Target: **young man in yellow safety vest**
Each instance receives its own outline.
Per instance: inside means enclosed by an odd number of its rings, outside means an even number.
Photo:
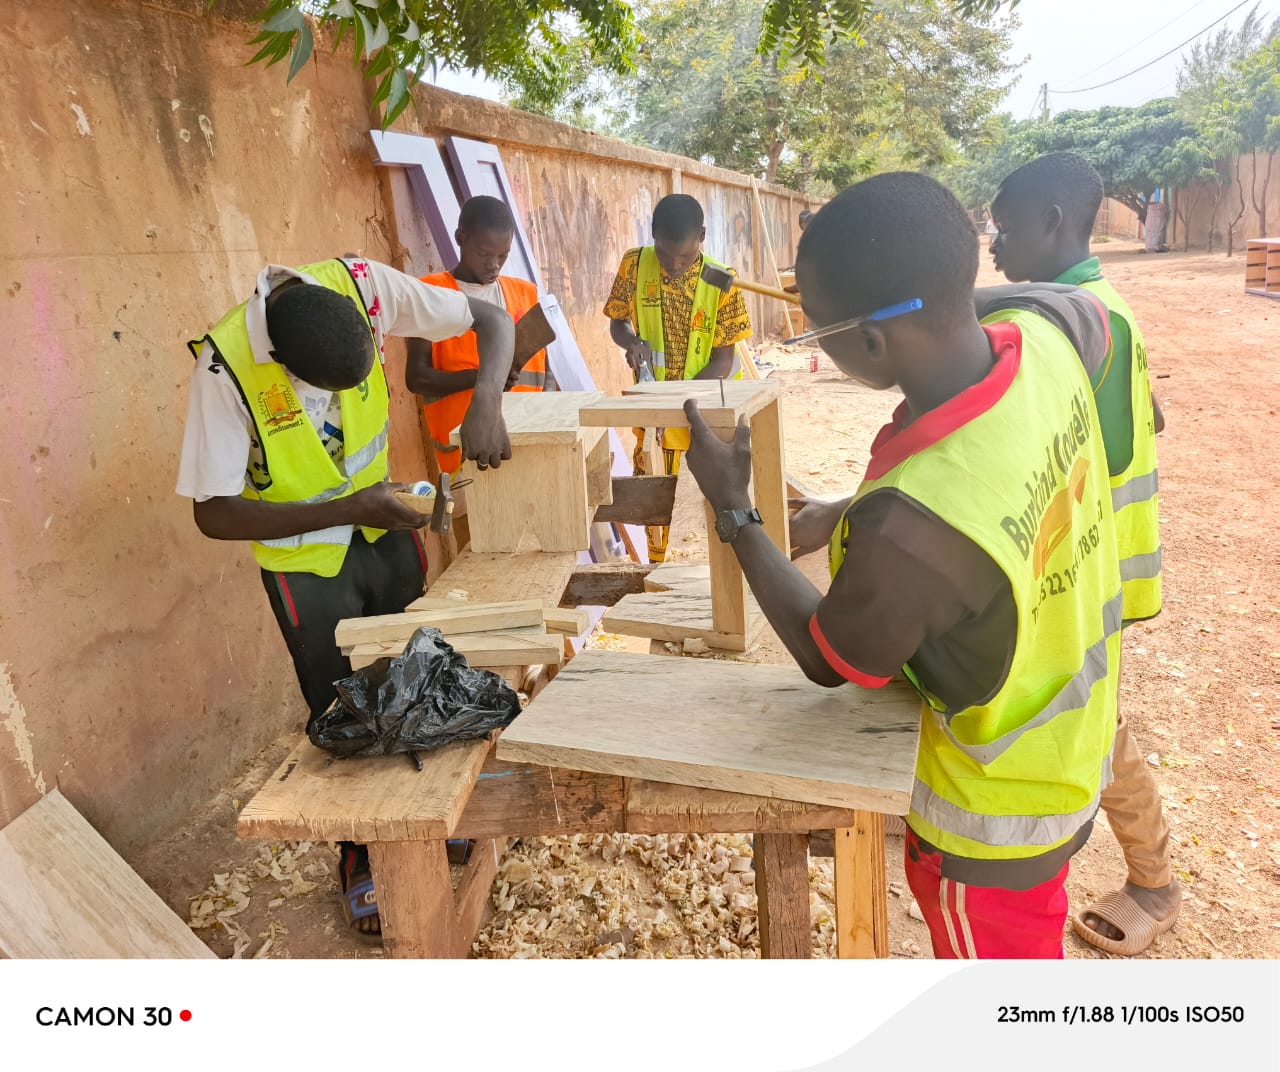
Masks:
[[[340,619],[398,612],[423,592],[427,556],[416,531],[431,520],[398,502],[393,493],[406,485],[388,483],[389,389],[383,370],[383,336],[408,335],[439,341],[474,329],[480,354],[475,397],[463,423],[464,454],[483,468],[511,456],[501,412],[501,392],[512,358],[514,335],[511,319],[496,306],[428,285],[376,262],[350,256],[292,268],[269,264],[259,275],[255,292],[189,346],[195,358],[177,492],[193,499],[195,524],[210,539],[249,541],[312,719],[324,712],[337,695],[332,683],[351,674],[350,663],[335,644],[334,630]],[[348,921],[359,934],[379,934],[379,922],[365,848],[344,842],[340,870]]]
[[[652,217],[653,244],[625,252],[603,313],[610,319],[610,336],[622,349],[636,379],[721,379],[742,377],[735,361],[735,344],[752,336],[749,315],[741,291],[734,287],[727,293],[701,280],[703,266],[726,267],[701,251],[705,230],[702,208],[691,195],[673,194],[659,200]],[[670,476],[679,472],[680,456],[689,443],[686,429],[667,429],[661,433],[664,472]],[[669,533],[666,525],[648,528],[649,557],[652,562],[664,561]],[[646,475],[649,468],[645,429],[635,429],[637,440],[633,461],[634,475]]]
[[[1102,276],[1099,259],[1089,255],[1090,233],[1104,194],[1102,179],[1085,158],[1073,153],[1054,153],[1040,157],[1010,174],[1003,182],[992,207],[999,231],[990,249],[997,269],[1012,281],[1050,282],[1083,287],[1098,297],[1108,308],[1112,349],[1092,383],[1109,463],[1112,504],[1115,511],[1126,624],[1154,617],[1161,610],[1161,572],[1156,435],[1163,427],[1163,416],[1151,393],[1145,344],[1132,310]],[[1168,827],[1156,782],[1121,712],[1113,766],[1115,778],[1102,797],[1102,806],[1128,864],[1128,883],[1073,917],[1073,927],[1083,939],[1107,951],[1129,956],[1141,952],[1174,924],[1181,904],[1181,888],[1171,868]]]
[[[539,302],[536,285],[522,279],[499,274],[509,255],[516,225],[508,205],[496,198],[483,195],[470,198],[462,207],[456,234],[460,258],[454,269],[421,277],[425,283],[454,290],[505,309],[516,323]],[[469,331],[460,336],[436,342],[420,339],[408,339],[409,354],[413,355],[416,374],[408,386],[424,399],[423,411],[441,471],[454,474],[462,462],[461,450],[450,445],[450,433],[462,424],[472,400],[479,367],[479,356],[475,332]],[[532,356],[520,369],[510,369],[506,388],[513,392],[541,392],[555,387],[554,379],[550,379],[545,348]]]
[[[1061,957],[1069,858],[1086,842],[1109,769],[1116,717],[1122,596],[1106,459],[1087,373],[1106,353],[1106,326],[1097,303],[1079,291],[1047,296],[1044,313],[1011,308],[979,322],[973,306],[979,239],[965,210],[945,188],[923,175],[892,172],[848,188],[819,211],[798,245],[797,279],[806,315],[818,328],[822,347],[845,373],[876,389],[901,388],[905,400],[873,443],[866,477],[830,532],[831,588],[824,597],[767,537],[749,500],[750,438],[745,423],[731,444],[710,433],[691,401],[689,467],[717,515],[717,533],[734,548],[752,591],[779,637],[812,681],[832,687],[850,682],[872,689],[903,673],[923,696],[921,737],[905,842],[907,879],[925,917],[937,957]]]

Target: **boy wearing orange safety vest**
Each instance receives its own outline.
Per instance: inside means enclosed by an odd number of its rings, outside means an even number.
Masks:
[[[459,247],[460,262],[451,270],[420,277],[425,283],[462,292],[466,297],[480,299],[505,309],[516,323],[539,301],[536,285],[499,273],[507,260],[514,235],[514,220],[507,205],[499,199],[483,195],[470,198],[462,207],[455,237]],[[409,341],[409,352],[417,357],[417,374],[408,386],[424,400],[423,411],[442,473],[455,473],[462,461],[460,448],[450,445],[450,434],[461,425],[471,403],[480,361],[474,331],[460,336],[439,342],[416,339]],[[511,368],[505,390],[516,392],[539,392],[556,387],[548,369],[546,350],[540,350],[520,368]]]

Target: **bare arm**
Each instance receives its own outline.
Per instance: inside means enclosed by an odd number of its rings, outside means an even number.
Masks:
[[[642,359],[649,359],[651,364],[651,347],[639,338],[635,332],[629,320],[610,319],[610,335],[615,344],[622,348],[628,364],[633,370],[637,369]]]
[[[809,624],[822,598],[817,589],[787,558],[760,525],[751,524],[740,531],[732,545],[753,594],[780,639],[809,679],[828,688],[844,684],[846,680],[829,665],[809,631]],[[697,411],[697,403],[691,400],[684,405],[691,425],[691,446],[687,456],[689,468],[714,511],[750,508],[748,489],[751,471],[750,432],[745,422],[739,425],[733,443],[724,443],[707,426]]]
[[[1154,425],[1156,433],[1162,432],[1165,427],[1165,420],[1163,412],[1156,399],[1153,392],[1151,396],[1154,418]]]
[[[431,519],[409,508],[393,496],[395,491],[404,489],[407,485],[383,482],[347,496],[322,503],[273,503],[236,496],[216,497],[193,505],[194,522],[206,537],[221,540],[268,540],[285,538],[334,526],[359,525],[391,530],[421,528]]]
[[[478,372],[474,369],[448,371],[436,369],[433,364],[431,343],[423,339],[409,337],[406,341],[408,354],[406,368],[406,387],[429,403],[456,393],[475,387]]]
[[[728,379],[732,372],[735,348],[733,344],[713,348],[710,359],[706,367],[696,375],[693,379],[704,380]]]
[[[473,399],[460,430],[464,460],[475,459],[480,467],[498,467],[501,461],[512,457],[505,423],[502,416],[502,394],[513,362],[515,339],[514,324],[505,310],[483,300],[468,298],[473,317],[479,360]]]

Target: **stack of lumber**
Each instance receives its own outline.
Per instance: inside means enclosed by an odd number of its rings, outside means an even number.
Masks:
[[[340,620],[334,634],[339,648],[349,656],[354,670],[367,666],[379,659],[401,655],[413,635],[421,628],[437,628],[472,667],[560,665],[563,660],[563,635],[577,636],[588,627],[586,612],[547,606],[535,600],[488,603],[470,603],[461,592],[457,598],[424,598],[415,602],[412,608],[402,613]]]

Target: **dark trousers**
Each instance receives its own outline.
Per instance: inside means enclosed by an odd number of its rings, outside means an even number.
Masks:
[[[341,653],[335,641],[335,627],[341,619],[402,612],[407,604],[423,594],[427,560],[419,534],[412,530],[389,532],[371,545],[357,529],[339,575],[330,579],[307,573],[284,573],[261,571],[264,587],[295,667],[299,684],[313,720],[325,711],[337,696],[332,683],[352,673],[349,659]]]

